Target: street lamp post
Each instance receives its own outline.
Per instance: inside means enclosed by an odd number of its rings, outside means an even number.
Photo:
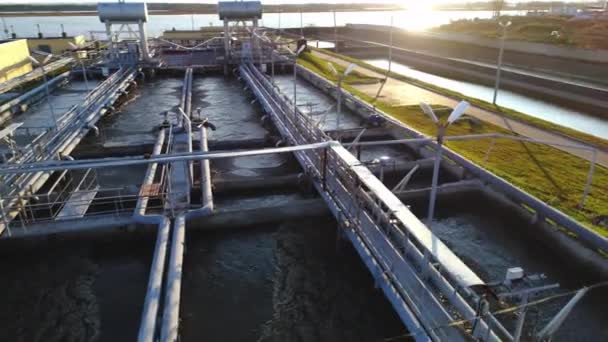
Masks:
[[[301,7],[300,10],[300,36],[303,37],[304,37],[303,30],[303,15]]]
[[[89,87],[87,72],[84,63],[80,57],[78,55],[77,51],[79,47],[71,42],[67,42],[74,53],[76,58],[79,62],[81,66],[83,74],[83,77],[85,84],[86,91],[88,92],[90,88]]]
[[[334,52],[338,53],[339,52],[338,47],[337,28],[336,13],[336,12],[334,9],[333,13],[334,31]]]
[[[387,166],[390,160],[390,157],[388,156],[381,156],[379,159],[380,170],[379,179],[382,182],[384,182],[384,167]]]
[[[445,132],[450,125],[455,122],[464,114],[465,110],[469,107],[469,103],[465,101],[461,101],[453,110],[445,123],[441,123],[430,106],[425,103],[420,103],[420,106],[425,114],[429,116],[437,128],[437,145],[438,143],[434,164],[433,173],[427,220],[427,226],[430,228],[432,224],[434,213],[436,199],[439,171],[443,150],[443,141]]]
[[[499,21],[499,24],[502,29],[501,41],[500,46],[498,59],[496,76],[495,83],[493,99],[493,104],[496,105],[497,96],[500,83],[501,72],[504,50],[505,41],[507,32],[507,28],[513,24],[509,21],[505,23]]]
[[[391,72],[392,62],[393,39],[393,16],[391,16],[391,24],[389,34],[389,40],[388,61],[388,66],[386,74],[384,79],[381,83],[376,95],[374,99],[374,102],[378,99],[384,87],[388,81],[388,78]]]
[[[294,120],[298,121],[297,120],[297,59],[300,55],[306,48],[306,45],[302,45],[297,51],[295,54],[295,56],[293,68],[293,93],[294,115]]]
[[[30,56],[28,57],[32,63],[40,68],[42,72],[43,80],[45,88],[45,94],[47,99],[47,103],[54,123],[54,129],[57,129],[58,125],[53,106],[51,102],[50,95],[46,73],[44,66],[52,57],[52,54],[46,54],[45,59],[41,62]]]
[[[337,110],[336,127],[336,131],[339,131],[340,127],[341,108],[342,98],[342,83],[343,79],[351,73],[355,69],[357,65],[355,63],[351,63],[346,69],[343,74],[339,74],[331,62],[328,62],[328,65],[333,74],[337,76]]]

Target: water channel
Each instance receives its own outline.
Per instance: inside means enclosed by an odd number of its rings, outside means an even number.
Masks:
[[[535,99],[524,95],[507,90],[500,90],[497,102],[499,105],[519,111],[535,117],[583,132],[604,138],[608,138],[608,120],[600,118],[544,101]],[[492,102],[494,88],[487,86],[448,78],[421,71],[409,66],[393,61],[391,68],[394,72],[426,82],[473,97],[478,98],[485,101]],[[366,59],[365,62],[384,69],[388,68],[388,60],[379,58],[381,59]]]

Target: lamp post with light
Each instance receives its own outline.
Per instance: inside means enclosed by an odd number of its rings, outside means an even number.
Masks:
[[[459,119],[464,114],[465,110],[469,107],[469,103],[465,101],[461,101],[453,110],[445,123],[441,123],[430,106],[423,102],[419,104],[425,114],[429,116],[437,128],[437,149],[434,164],[432,181],[427,220],[427,226],[431,228],[434,213],[440,164],[442,158],[443,148],[443,138],[448,127]]]
[[[328,65],[333,74],[337,77],[337,110],[336,127],[336,131],[339,131],[340,127],[341,108],[342,98],[342,81],[356,68],[356,64],[352,63],[347,67],[343,74],[339,74],[335,68],[332,63],[328,62]]]
[[[44,84],[45,88],[45,94],[47,99],[47,103],[54,123],[54,129],[57,129],[58,125],[53,106],[51,102],[50,95],[46,73],[44,66],[52,57],[54,55],[46,53],[40,52],[39,53],[46,56],[42,62],[40,62],[36,59],[28,55],[28,57],[32,64],[38,66],[41,70]]]
[[[75,57],[80,63],[82,69],[84,82],[85,82],[85,87],[87,92],[90,90],[88,80],[86,69],[83,61],[78,55],[78,53],[79,47],[71,42],[68,42],[72,52],[73,52]]]

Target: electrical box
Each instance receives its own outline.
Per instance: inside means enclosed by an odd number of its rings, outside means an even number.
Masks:
[[[524,272],[523,268],[519,267],[512,267],[514,268],[509,268],[506,273],[506,280],[509,281],[518,280],[523,278],[524,276]]]

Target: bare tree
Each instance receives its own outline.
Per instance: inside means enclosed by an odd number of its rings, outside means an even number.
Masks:
[[[494,0],[493,3],[493,17],[497,19],[500,18],[501,12],[504,7],[505,3],[505,0]]]

